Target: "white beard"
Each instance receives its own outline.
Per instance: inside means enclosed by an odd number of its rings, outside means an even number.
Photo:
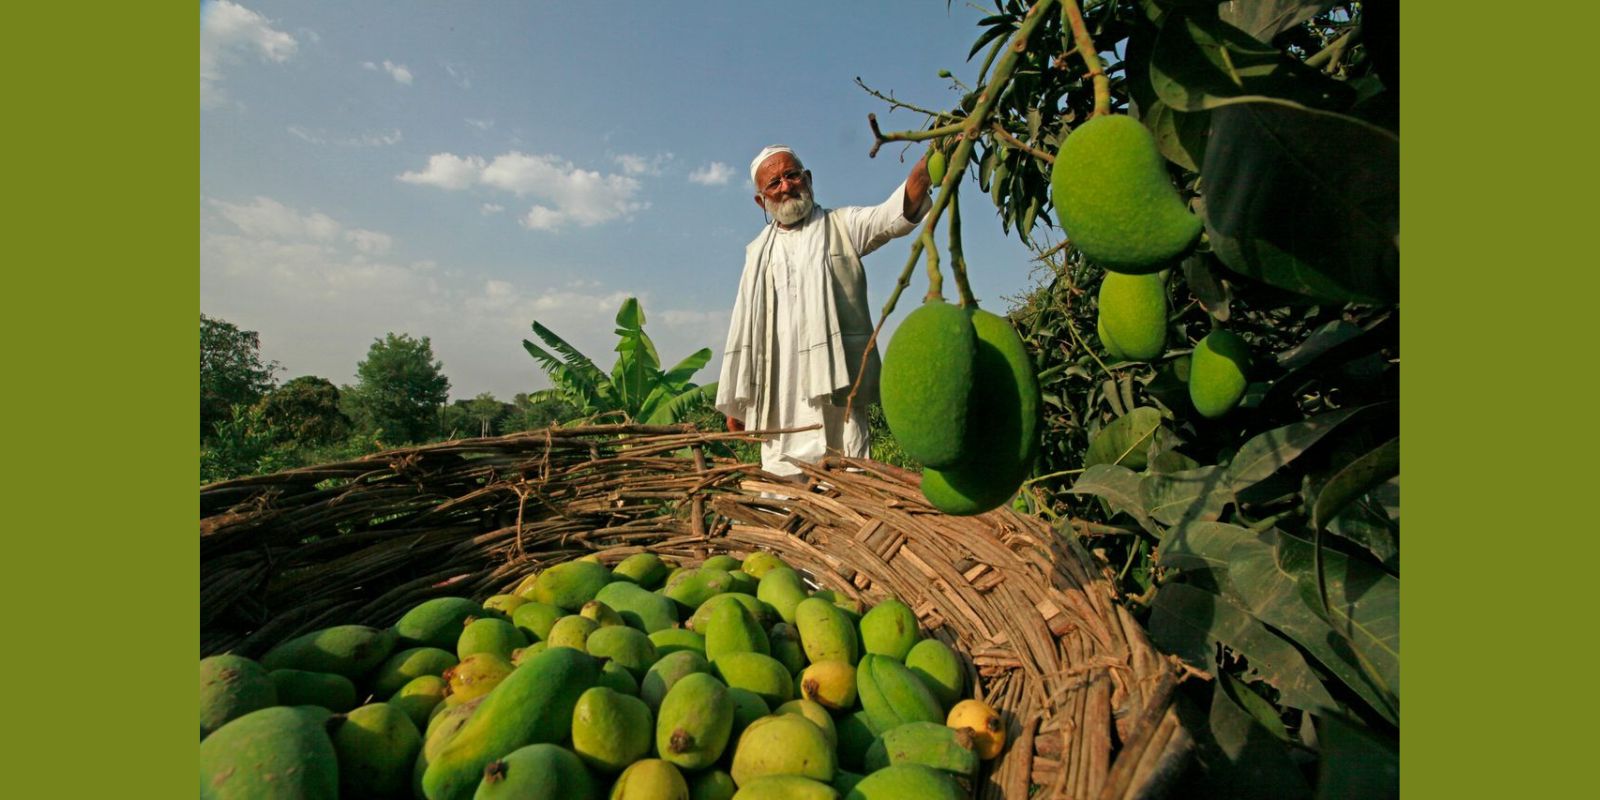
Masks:
[[[799,196],[778,202],[764,201],[765,208],[779,224],[787,226],[792,225],[808,217],[814,207],[813,197],[810,191],[803,191]]]

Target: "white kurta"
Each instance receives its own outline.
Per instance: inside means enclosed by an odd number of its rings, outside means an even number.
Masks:
[[[840,346],[840,333],[829,274],[829,242],[823,226],[828,210],[815,207],[805,223],[788,231],[770,223],[749,246],[728,337],[716,405],[723,414],[742,420],[749,429],[795,428],[822,424],[822,429],[779,434],[762,444],[762,468],[776,475],[798,475],[794,461],[817,463],[831,450],[854,458],[870,455],[868,417],[864,406],[853,407],[847,419],[843,408],[829,402],[834,390],[848,388],[855,365],[845,365]],[[860,257],[915,229],[917,222],[904,218],[904,183],[878,206],[841,208],[832,212],[834,224]],[[916,216],[919,221],[932,202],[925,201]]]

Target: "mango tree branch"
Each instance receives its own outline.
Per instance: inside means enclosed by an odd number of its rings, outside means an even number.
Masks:
[[[922,108],[897,99],[891,95],[886,95],[870,87],[858,76],[854,80],[863,90],[875,97],[889,104],[892,108],[902,108],[927,115],[939,121],[949,120],[953,121],[960,119],[952,114]]]
[[[942,274],[939,268],[939,257],[937,247],[930,227],[924,227],[919,237],[927,257],[929,281],[929,289],[924,298],[924,302],[943,299],[942,288]]]
[[[1054,164],[1054,155],[1043,150],[1030,146],[1018,139],[1003,127],[999,122],[995,122],[991,129],[997,137],[1014,148],[1021,150],[1049,163]]]
[[[869,153],[869,157],[875,157],[882,144],[892,141],[922,141],[959,133],[964,129],[965,123],[952,124],[921,131],[902,131],[885,134],[881,132],[875,114],[869,113],[869,124],[875,139],[874,145]]]
[[[948,233],[952,272],[957,285],[960,299],[960,305],[967,307],[977,307],[977,302],[969,285],[960,230],[959,197],[952,197],[949,203],[950,220]],[[958,187],[952,187],[951,192],[959,192]]]
[[[1086,76],[1092,78],[1095,100],[1091,117],[1109,114],[1111,101],[1108,77],[1102,67],[1093,41],[1085,25],[1077,0],[1062,0],[1062,11],[1063,19],[1071,29],[1076,49],[1083,60],[1088,71]]]

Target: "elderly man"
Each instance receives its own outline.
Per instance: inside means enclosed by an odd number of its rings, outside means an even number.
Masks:
[[[790,147],[775,144],[762,150],[750,164],[756,203],[772,220],[748,246],[724,353],[716,404],[731,430],[822,427],[777,434],[762,444],[762,466],[769,473],[790,478],[801,473],[795,462],[815,463],[831,451],[858,458],[870,455],[867,406],[878,399],[879,356],[875,345],[867,352],[875,321],[867,304],[866,278],[860,259],[890,240],[910,233],[930,208],[926,156],[915,164],[908,177],[885,201],[877,206],[824,209],[814,203],[811,174]],[[866,355],[866,367],[847,416],[846,403]]]

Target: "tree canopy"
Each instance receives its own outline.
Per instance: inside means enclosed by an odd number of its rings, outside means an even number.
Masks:
[[[428,439],[435,429],[437,409],[447,401],[450,382],[442,372],[442,363],[435,358],[428,337],[414,338],[409,335],[390,332],[370,346],[367,357],[357,365],[358,384],[349,391],[345,405],[355,422],[363,430],[376,433],[388,444],[419,442]]]
[[[231,419],[231,408],[236,405],[249,406],[259,401],[273,386],[273,374],[278,368],[276,362],[265,361],[261,358],[258,332],[243,329],[222,319],[210,317],[202,313],[200,317],[200,430],[202,441],[214,435],[216,424]]]

